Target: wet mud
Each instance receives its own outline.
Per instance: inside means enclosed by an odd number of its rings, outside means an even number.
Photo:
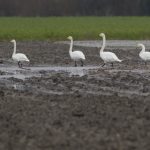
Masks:
[[[124,41],[118,41],[115,46],[110,42],[105,50],[114,51],[123,62],[119,64],[115,63],[113,67],[109,64],[101,68],[102,62],[99,56],[99,50],[98,46],[94,46],[83,43],[81,44],[75,43],[74,49],[78,49],[83,51],[86,57],[85,66],[81,68],[78,62],[79,67],[74,67],[74,63],[70,59],[68,52],[69,47],[68,42],[60,42],[38,41],[36,42],[28,41],[26,42],[18,42],[17,45],[18,52],[22,52],[26,54],[31,61],[30,66],[24,64],[25,69],[18,68],[16,63],[11,60],[12,50],[13,52],[12,44],[8,42],[0,42],[0,130],[0,150],[78,150],[76,149],[86,150],[142,150],[140,149],[148,150],[150,146],[149,140],[150,138],[150,61],[146,66],[140,59],[138,54],[141,50],[137,50],[133,43],[129,44],[125,43],[126,47],[122,46]]]

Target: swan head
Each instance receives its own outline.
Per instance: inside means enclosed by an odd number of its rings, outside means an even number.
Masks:
[[[101,37],[105,37],[105,34],[104,33],[100,33],[99,36]]]
[[[145,47],[144,44],[137,44],[137,47]]]
[[[16,41],[14,39],[9,42],[15,43]]]
[[[73,37],[72,36],[68,36],[67,39],[72,40],[73,40]]]

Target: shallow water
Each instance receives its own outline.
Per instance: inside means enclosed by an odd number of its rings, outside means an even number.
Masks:
[[[86,56],[85,67],[66,67],[69,66],[74,66],[74,62],[70,60],[68,52],[70,43],[68,40],[66,44],[59,44],[48,41],[37,41],[17,42],[17,46],[18,52],[22,52],[28,55],[31,61],[31,70],[26,70],[20,69],[8,59],[11,58],[12,51],[8,46],[9,42],[1,42],[0,51],[0,55],[3,60],[3,64],[0,64],[0,137],[0,149],[13,149],[17,150],[26,149],[30,150],[57,149],[67,149],[76,150],[78,146],[88,150],[93,148],[98,149],[120,149],[124,150],[143,149],[149,150],[149,136],[150,130],[149,126],[150,110],[150,62],[146,66],[140,60],[138,54],[135,50],[135,45],[140,41],[107,41],[107,46],[112,48],[120,59],[125,60],[121,64],[116,63],[113,68],[109,64],[103,67],[98,66],[103,63],[99,56],[98,48],[94,48],[102,45],[99,41],[79,41],[74,43],[83,46],[78,48],[82,50]],[[149,47],[149,42],[144,41],[148,47]]]
[[[56,66],[58,67],[54,66],[45,66],[33,67],[22,69],[12,66],[14,67],[0,67],[1,72],[4,72],[2,73],[4,74],[0,75],[0,79],[7,78],[11,78],[11,77],[24,80],[24,79],[34,77],[40,77],[42,74],[47,73],[45,74],[52,72],[62,72],[69,73],[70,76],[76,75],[80,76],[80,77],[85,75],[88,74],[88,71],[93,69],[97,69],[100,67],[98,66],[93,66],[77,67],[64,67]]]
[[[122,49],[129,48],[134,48],[136,47],[138,43],[142,43],[145,44],[146,48],[150,48],[150,41],[148,40],[108,40],[106,41],[106,45],[109,49],[109,47],[124,48]],[[101,40],[86,41],[74,41],[74,45],[76,46],[89,47],[101,47],[102,45],[102,40],[100,39]],[[69,46],[70,42],[68,41],[60,41],[62,42],[57,42],[59,43],[68,44]]]

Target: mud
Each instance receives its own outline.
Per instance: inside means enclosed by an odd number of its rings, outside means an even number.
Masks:
[[[102,62],[99,56],[99,48],[90,44],[90,42],[84,42],[75,43],[74,49],[80,49],[86,54],[85,67],[73,67],[75,63],[71,61],[68,54],[69,47],[68,42],[38,42],[29,41],[25,42],[17,42],[17,50],[26,54],[32,62],[29,67],[26,63],[24,67],[31,70],[19,69],[16,64],[10,59],[12,54],[12,44],[8,42],[0,42],[0,131],[0,150],[75,150],[79,149],[86,150],[142,150],[140,149],[148,150],[150,146],[149,140],[150,138],[150,63],[146,66],[138,57],[139,50],[134,47],[139,41],[115,41],[116,46],[112,41],[109,41],[106,50],[115,52],[123,62],[119,64],[117,63],[112,67],[108,64],[101,68]],[[149,45],[147,44],[148,50]],[[148,41],[143,42],[148,43]]]

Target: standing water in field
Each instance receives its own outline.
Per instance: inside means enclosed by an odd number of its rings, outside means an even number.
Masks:
[[[115,63],[113,67],[108,64],[102,68],[101,66],[102,62],[99,55],[99,46],[102,44],[98,42],[79,42],[79,44],[75,45],[74,49],[81,49],[86,56],[85,67],[72,67],[74,64],[68,55],[68,49],[69,43],[65,44],[58,42],[28,42],[18,42],[18,49],[29,56],[31,64],[30,70],[19,69],[14,63],[9,60],[11,53],[7,46],[8,42],[1,42],[0,51],[0,55],[3,59],[3,64],[0,64],[0,126],[1,138],[0,149],[12,149],[19,150],[23,148],[28,149],[35,149],[39,150],[44,149],[69,149],[75,150],[79,146],[90,150],[93,144],[95,149],[149,149],[149,131],[150,117],[149,113],[150,101],[150,64],[145,65],[138,55],[140,50],[136,50],[137,41],[119,41],[114,44],[111,40],[107,44],[106,51],[113,51],[120,59],[125,60],[120,64]],[[147,41],[143,41],[149,49]],[[100,45],[95,45],[96,43]]]
[[[24,79],[34,77],[39,77],[44,74],[48,74],[56,72],[57,73],[67,73],[71,76],[76,75],[82,77],[82,76],[87,75],[90,70],[98,69],[100,67],[96,66],[92,66],[78,67],[65,67],[43,66],[34,67],[30,67],[26,69],[23,69],[15,67],[6,67],[2,66],[4,67],[0,67],[0,69],[2,73],[0,76],[0,78],[10,78],[12,77],[20,79]]]

